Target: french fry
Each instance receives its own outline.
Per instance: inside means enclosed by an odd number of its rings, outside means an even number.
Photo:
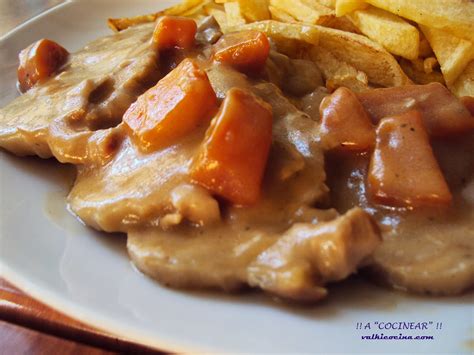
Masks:
[[[268,7],[268,0],[215,0],[215,3],[219,4],[223,4],[236,1],[238,2],[242,13],[248,22],[253,22],[270,19],[270,13]]]
[[[337,17],[340,17],[355,11],[364,9],[369,5],[364,1],[366,0],[337,0],[335,6],[335,12]]]
[[[201,3],[194,7],[182,13],[181,16],[185,16],[189,17],[196,18],[202,15],[204,15],[204,7],[209,4],[213,3],[213,1],[211,0],[202,0]]]
[[[335,17],[328,17],[326,21],[325,20],[323,26],[336,29],[347,32],[358,33],[356,34],[361,34],[360,30],[359,30],[347,16],[337,17],[333,16]]]
[[[274,37],[277,39],[292,39],[302,41],[314,45],[318,43],[319,37],[319,31],[313,26],[297,23],[285,23],[272,20],[267,20],[265,21],[255,22],[235,27],[231,29],[235,31],[240,30],[256,30],[264,33],[270,37]]]
[[[176,5],[164,10],[164,14],[173,16],[177,16],[185,14],[188,11],[202,4],[204,2],[201,0],[185,0],[180,3]]]
[[[271,16],[272,19],[275,20],[288,23],[297,23],[296,19],[289,14],[285,11],[279,8],[277,8],[273,6],[269,6],[269,9]]]
[[[109,18],[107,22],[109,27],[115,32],[118,32],[126,29],[129,27],[141,24],[155,22],[158,17],[166,15],[175,16],[183,15],[187,17],[186,12],[190,11],[190,10],[199,8],[200,4],[204,6],[205,1],[201,0],[185,0],[181,3],[176,5],[159,12],[131,17],[121,18]]]
[[[159,12],[157,13],[143,15],[127,18],[118,18],[114,19],[110,18],[107,21],[108,27],[112,29],[115,33],[126,29],[132,26],[140,24],[150,23],[156,21],[157,18],[163,14],[163,12]]]
[[[310,58],[314,61],[321,71],[326,81],[326,85],[331,92],[339,87],[346,87],[356,92],[364,91],[368,89],[368,79],[366,74],[358,70],[345,62],[338,59],[327,50],[321,47],[314,47],[309,51]]]
[[[371,39],[380,44],[391,53],[412,60],[418,58],[419,50],[419,33],[416,27],[413,26],[401,18],[386,11],[372,7],[364,10],[360,10],[348,15],[361,32]]]
[[[204,10],[207,14],[214,17],[219,26],[221,30],[221,31],[225,33],[229,31],[229,26],[227,22],[227,17],[225,11],[222,10],[211,6],[207,7],[205,7]]]
[[[367,74],[369,81],[374,84],[387,87],[407,85],[412,81],[407,77],[394,57],[381,46],[364,36],[352,33],[315,25],[311,27],[319,33],[319,46],[331,52],[338,59],[351,65],[357,69]]]
[[[332,9],[326,7],[313,0],[270,0],[270,5],[278,9],[285,11],[293,17],[302,22],[312,24],[320,24],[326,22],[328,17],[333,17],[335,13]]]
[[[451,91],[458,97],[469,96],[474,97],[474,59],[467,66],[462,73],[457,79],[452,86],[450,86]]]
[[[452,84],[462,72],[469,62],[474,59],[474,47],[472,42],[454,36],[444,31],[421,25],[419,26],[428,40],[440,64],[442,72],[448,85]]]
[[[324,6],[328,7],[332,9],[335,9],[336,4],[336,0],[315,0],[319,3]]]
[[[474,3],[470,1],[462,0],[369,0],[365,1],[377,7],[385,10],[423,25],[447,31],[459,37],[474,41]]]
[[[245,18],[243,17],[239,3],[236,1],[230,1],[232,2],[228,2],[224,3],[224,7],[226,15],[227,21],[227,25],[230,26],[236,26],[241,25],[246,23]]]
[[[270,19],[270,14],[268,8],[268,0],[238,0],[243,16],[245,17],[247,21],[252,22],[266,20]]]

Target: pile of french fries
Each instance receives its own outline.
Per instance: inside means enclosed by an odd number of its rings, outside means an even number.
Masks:
[[[362,91],[374,86],[390,87],[408,84],[412,82],[423,84],[435,81],[443,83],[457,96],[474,96],[474,2],[467,0],[184,0],[182,3],[157,13],[128,18],[109,19],[109,25],[115,32],[137,24],[151,22],[164,15],[188,16],[199,20],[210,15],[214,17],[224,33],[248,29],[264,31],[276,44],[279,50],[293,57],[302,57],[313,60],[320,68],[330,90],[343,85],[357,91]]]

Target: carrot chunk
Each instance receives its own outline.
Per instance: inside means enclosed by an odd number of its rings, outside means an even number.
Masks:
[[[263,69],[269,55],[270,49],[270,44],[266,35],[262,32],[251,30],[235,32],[224,35],[214,46],[214,59],[219,62],[225,63],[240,71],[247,72],[257,72]]]
[[[370,193],[375,201],[386,205],[404,207],[438,206],[449,205],[452,199],[448,186],[433,153],[429,140],[428,134],[423,123],[421,114],[416,111],[410,111],[401,115],[382,119],[376,131],[376,146],[370,162],[368,181]]]
[[[251,205],[258,201],[260,194],[262,180],[272,140],[272,111],[269,105],[249,92],[241,89],[234,88],[229,90],[220,110],[206,133],[206,137],[192,165],[191,176],[194,181],[220,196],[237,205]]]
[[[398,115],[413,110],[421,111],[425,126],[430,136],[437,137],[445,137],[460,134],[474,130],[474,119],[471,115],[466,107],[443,85],[439,83],[432,83],[425,85],[408,85],[397,87],[372,89],[357,94],[359,99],[376,125],[382,118]]]
[[[188,134],[201,124],[208,122],[213,114],[217,109],[217,99],[206,73],[198,67],[195,61],[187,58],[177,67],[150,89],[138,98],[125,113],[123,120],[136,144],[144,151],[157,150],[173,144],[180,138]]]
[[[325,149],[345,152],[350,151],[366,151],[372,149],[375,144],[375,130],[369,116],[355,94],[350,90],[344,87],[339,87],[332,95],[327,97],[321,102],[320,109],[320,114],[322,119],[321,130],[321,140]]]
[[[53,75],[67,60],[69,55],[68,51],[57,43],[47,39],[41,39],[21,51],[19,55],[19,61],[20,63],[17,72],[18,80],[21,91],[24,92],[28,90],[41,80],[43,80]]]
[[[193,46],[197,29],[196,22],[190,18],[173,16],[164,16],[159,19],[153,33],[153,42],[157,44],[159,50],[162,50],[175,48],[188,49]]]

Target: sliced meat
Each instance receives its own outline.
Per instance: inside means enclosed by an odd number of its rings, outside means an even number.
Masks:
[[[134,226],[148,226],[159,225],[160,221],[167,226],[180,223],[190,218],[176,216],[179,212],[172,202],[172,191],[180,185],[191,183],[189,172],[191,162],[204,135],[205,126],[180,142],[165,149],[147,154],[139,151],[128,138],[124,138],[117,153],[103,165],[86,165],[79,168],[77,180],[69,196],[70,207],[85,223],[97,229],[108,231],[127,231]],[[315,140],[318,124],[294,107],[273,84],[262,84],[252,87],[244,77],[239,77],[241,81],[272,106],[274,119],[273,140],[266,172],[262,186],[264,186],[262,201],[254,207],[241,209],[235,218],[243,218],[254,223],[270,223],[276,219],[286,220],[287,211],[295,212],[303,206],[307,206],[325,198],[328,190],[324,182],[325,178],[323,154]],[[215,88],[221,81],[211,74],[210,79]],[[231,209],[228,213],[234,213],[235,209]],[[167,215],[165,221],[160,220]]]
[[[329,93],[325,87],[319,87],[312,92],[304,96],[300,99],[298,103],[298,107],[304,112],[310,116],[313,120],[318,121],[321,119],[319,110],[321,103],[325,97],[329,95]]]
[[[307,224],[296,224],[282,235],[272,246],[260,254],[254,262],[248,268],[249,283],[284,298],[301,301],[314,301],[324,297],[327,292],[322,286],[329,282],[339,281],[354,273],[367,257],[371,255],[380,242],[378,228],[375,223],[367,213],[356,207],[335,220],[315,225]]]
[[[312,210],[300,223],[285,231],[280,224],[270,224],[263,227],[251,227],[228,220],[216,228],[207,228],[200,231],[183,228],[170,232],[163,232],[157,229],[129,232],[127,246],[130,256],[139,269],[166,285],[183,288],[210,288],[234,291],[248,284],[287,299],[302,301],[317,301],[326,295],[327,291],[323,286],[328,282],[342,279],[354,272],[379,243],[378,231],[370,217],[360,209],[355,209],[344,216],[334,219],[334,214],[326,211]]]
[[[474,286],[474,224],[470,221],[474,220],[473,205],[463,207],[468,210],[465,214],[437,219],[431,223],[422,223],[422,227],[416,228],[413,218],[407,219],[405,223],[399,227],[397,235],[386,239],[374,254],[372,270],[381,281],[401,290],[407,290],[412,292],[442,295],[458,294]],[[428,215],[427,219],[434,217]]]
[[[331,190],[332,205],[341,213],[355,206],[360,206],[374,216],[381,226],[383,238],[383,242],[374,253],[370,268],[379,281],[396,288],[420,293],[443,294],[457,294],[474,286],[474,199],[472,191],[474,183],[474,136],[472,133],[452,141],[434,141],[433,146],[435,154],[453,195],[453,204],[448,208],[425,208],[416,210],[396,209],[388,209],[371,204],[367,198],[365,185],[368,161],[367,157],[331,158],[328,165],[328,183]]]
[[[324,85],[321,72],[315,63],[309,60],[295,59],[291,59],[291,66],[287,76],[283,82],[283,90],[291,95],[297,96],[299,97],[309,93]]]
[[[75,213],[88,225],[94,228],[110,232],[115,231],[121,231],[126,232],[131,226],[139,224],[158,225],[160,218],[173,211],[171,200],[171,193],[177,186],[191,182],[188,175],[190,163],[194,153],[203,137],[205,132],[201,131],[168,148],[150,154],[142,153],[132,142],[128,137],[124,139],[118,152],[110,161],[103,165],[85,165],[78,168],[78,176],[68,198],[71,210]]]
[[[82,132],[112,127],[120,123],[123,113],[142,92],[157,81],[159,77],[156,51],[151,48],[150,40],[154,25],[150,25],[137,26],[113,35],[99,39],[89,44],[82,50],[72,55],[60,74],[33,88],[0,110],[0,146],[18,155],[37,155],[44,158],[54,155],[62,162],[78,163],[74,156],[60,154],[64,145],[74,144],[74,139],[69,143],[66,133]],[[50,132],[50,128],[54,121],[59,121],[61,139],[57,140],[55,134]],[[75,149],[65,148],[70,152]]]

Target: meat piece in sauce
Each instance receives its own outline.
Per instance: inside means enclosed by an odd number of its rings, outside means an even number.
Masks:
[[[168,148],[145,154],[135,147],[129,139],[125,139],[119,154],[103,167],[80,168],[78,179],[69,197],[72,209],[90,225],[107,230],[123,230],[129,232],[128,249],[133,261],[142,271],[164,283],[176,287],[200,288],[207,287],[234,290],[248,284],[265,289],[277,295],[295,300],[316,301],[326,294],[323,284],[328,281],[343,278],[356,270],[359,265],[373,250],[378,242],[378,233],[367,214],[359,210],[320,227],[317,223],[337,217],[334,211],[320,211],[310,207],[326,195],[322,153],[315,139],[318,124],[299,111],[271,84],[252,85],[242,76],[235,74],[236,80],[233,85],[242,83],[271,105],[274,117],[273,142],[263,186],[263,199],[251,207],[239,208],[225,203],[221,208],[208,191],[193,184],[189,177],[190,164],[205,133],[198,131]],[[312,242],[312,251],[307,258],[315,263],[304,280],[293,274],[294,285],[270,285],[268,271],[263,271],[264,261],[257,255],[263,255],[266,249],[275,243],[274,252],[282,252],[276,243],[280,238],[298,239],[300,234],[293,235],[292,224],[301,222]],[[232,75],[218,78],[230,72],[228,68],[217,65],[209,76],[217,93],[224,93]],[[341,254],[322,255],[326,241],[337,243]],[[295,255],[279,255],[282,264],[292,263]],[[331,272],[322,269],[322,264],[334,266]],[[293,251],[297,254],[298,244],[295,240]],[[253,271],[246,271],[253,262]],[[319,265],[314,258],[322,258]],[[357,249],[351,244],[357,240]],[[276,274],[287,272],[283,269]]]
[[[110,161],[103,165],[87,165],[80,167],[77,180],[69,196],[71,208],[86,223],[98,229],[109,231],[126,231],[133,226],[156,225],[163,216],[177,212],[170,202],[170,197],[173,190],[183,184],[192,184],[190,173],[191,164],[202,141],[207,127],[202,127],[194,132],[166,148],[150,152],[142,152],[129,137],[124,137],[120,150]],[[271,84],[261,84],[254,87],[242,76],[232,70],[222,66],[216,66],[209,74],[209,78],[218,96],[227,91],[226,84],[236,86],[242,84],[271,105],[273,113],[273,142],[270,151],[267,171],[263,183],[263,201],[257,205],[261,208],[269,209],[268,215],[286,214],[277,210],[290,203],[296,206],[309,204],[324,198],[327,192],[324,183],[324,172],[322,152],[316,142],[317,123],[299,111]],[[255,220],[263,220],[256,211]],[[237,80],[229,83],[234,76]],[[254,211],[250,208],[242,210]],[[232,72],[236,75],[226,75]]]
[[[89,157],[83,155],[85,151],[83,144],[84,140],[93,139],[94,131],[115,126],[121,122],[123,114],[135,99],[157,81],[160,75],[157,63],[159,53],[149,44],[154,25],[142,25],[93,41],[77,53],[71,54],[61,73],[32,88],[0,110],[0,146],[18,155],[37,155],[44,158],[55,156],[59,161],[78,164],[84,163]]]
[[[368,90],[357,94],[360,100],[372,118],[375,124],[385,117],[397,115],[413,110],[417,110],[421,112],[426,128],[431,136],[441,137],[450,136],[467,132],[474,129],[474,118],[463,104],[444,86],[438,83],[432,83],[425,85],[410,85],[398,87]]]
[[[127,245],[130,256],[139,269],[166,284],[174,287],[189,288],[211,288],[232,291],[239,289],[247,284],[286,299],[305,302],[313,302],[325,297],[328,291],[323,287],[327,282],[338,281],[354,273],[380,242],[377,228],[368,215],[360,209],[354,209],[343,216],[325,222],[325,212],[313,212],[313,218],[316,223],[299,223],[285,231],[278,232],[278,226],[254,226],[250,229],[236,223],[208,229],[202,234],[188,230],[178,230],[174,232],[161,232],[155,229],[129,233]]]
[[[331,193],[331,205],[342,213],[356,206],[360,206],[374,217],[381,227],[383,242],[376,250],[370,263],[369,270],[379,282],[390,285],[395,288],[411,292],[435,294],[458,294],[474,287],[474,195],[470,186],[474,186],[474,133],[459,137],[455,140],[436,140],[432,142],[435,155],[453,195],[453,201],[449,208],[424,207],[413,210],[404,208],[388,208],[373,203],[367,193],[366,186],[369,156],[329,156],[327,161],[328,183]]]

